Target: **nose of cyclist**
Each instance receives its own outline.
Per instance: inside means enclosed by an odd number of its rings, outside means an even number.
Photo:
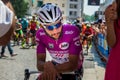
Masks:
[[[53,37],[56,39],[59,38],[60,32],[61,31],[57,28],[54,28],[51,35]]]
[[[53,30],[53,34],[56,35],[60,32],[59,31],[58,28],[54,28]]]

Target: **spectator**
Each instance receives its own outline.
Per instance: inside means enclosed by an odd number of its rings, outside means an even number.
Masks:
[[[1,11],[0,10],[0,14],[4,15],[5,15],[5,14],[9,16],[10,19],[8,20],[10,20],[9,23],[10,24],[6,24],[6,22],[7,22],[9,21],[5,21],[4,22],[2,25],[0,21],[0,45],[5,45],[9,42],[11,37],[13,33],[14,27],[15,27],[14,24],[15,26],[15,21],[14,10],[12,6],[12,5],[9,0],[0,0],[0,7],[3,6],[0,9]],[[5,13],[2,14],[2,11],[1,13],[2,9],[3,8],[6,9],[6,10],[8,13],[3,14]],[[8,18],[6,16],[2,16],[3,18],[1,19],[5,18]],[[9,29],[2,29],[6,27],[5,26]],[[6,8],[6,6],[7,6],[7,7]],[[7,20],[8,19],[6,19],[6,20]],[[3,33],[4,33],[4,34],[3,35]]]
[[[13,54],[13,50],[11,46],[11,45],[10,41],[6,46],[2,46],[1,51],[1,57],[8,57],[3,53],[5,52],[5,48],[8,47],[9,52],[11,56],[12,57],[18,55],[14,53]]]
[[[105,17],[107,28],[107,38],[108,46],[111,48],[107,64],[105,74],[105,79],[103,80],[120,80],[120,63],[119,65],[120,59],[120,50],[119,52],[120,46],[120,0],[115,0],[112,4],[107,7],[105,11]]]

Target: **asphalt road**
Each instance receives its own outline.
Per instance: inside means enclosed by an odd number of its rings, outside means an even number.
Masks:
[[[13,47],[14,52],[19,55],[12,57],[10,56],[8,51],[6,47],[5,55],[9,56],[6,58],[0,58],[0,80],[24,80],[24,70],[27,68],[31,70],[36,70],[36,53],[35,49],[20,49],[20,47],[18,46],[14,46],[16,47]]]
[[[24,71],[25,69],[29,69],[31,71],[37,71],[36,66],[36,50],[31,48],[29,49],[20,49],[20,47],[18,46],[14,46],[16,47],[12,47],[15,53],[19,54],[18,55],[13,57],[10,56],[7,48],[6,47],[5,55],[9,56],[6,58],[0,58],[0,80],[24,80]],[[84,80],[89,80],[90,78],[87,76],[86,76],[87,74],[85,73],[89,73],[91,76],[91,72],[90,74],[89,69],[95,70],[95,71],[95,72],[99,72],[101,70],[97,71],[96,70],[98,70],[99,69],[95,69],[95,61],[98,65],[99,62],[99,66],[102,67],[102,73],[105,73],[103,72],[104,68],[104,67],[103,63],[99,60],[99,56],[95,57],[96,52],[95,51],[93,47],[89,52],[89,55],[86,56],[85,54],[84,65],[85,72],[84,76]],[[36,75],[31,75],[30,80],[34,80],[38,74],[34,74]],[[51,59],[50,56],[47,56],[47,60],[50,60]],[[103,75],[101,75],[99,76],[103,78]],[[93,74],[94,77],[97,73],[94,73],[96,74]],[[97,79],[95,77],[95,79],[96,80],[99,80]],[[94,80],[94,79],[91,79],[92,80]],[[1,49],[1,45],[0,47]],[[86,78],[88,77],[88,79]]]

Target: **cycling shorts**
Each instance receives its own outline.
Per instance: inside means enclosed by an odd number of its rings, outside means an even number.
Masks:
[[[23,35],[23,31],[22,30],[19,30],[15,32],[19,34],[19,35]]]
[[[35,36],[36,32],[36,30],[32,29],[31,28],[30,33],[33,35],[31,36]]]

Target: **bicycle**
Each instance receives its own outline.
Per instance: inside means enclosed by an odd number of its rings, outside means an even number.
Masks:
[[[71,80],[70,77],[71,77],[75,79],[72,79],[72,80],[82,80],[82,77],[83,77],[83,66],[80,71],[77,70],[77,71],[74,72],[63,73],[63,74],[61,74],[61,75],[63,79],[60,79],[58,78],[56,80],[69,80],[70,79]],[[31,74],[38,74],[43,72],[39,72],[39,71],[31,71],[29,69],[26,69],[24,70],[24,80],[29,80],[30,79],[30,76]],[[35,80],[39,80],[39,77],[37,77]],[[69,79],[68,78],[69,78]]]
[[[89,48],[91,44],[91,38],[87,38],[89,37],[85,35],[84,37],[83,35],[83,40],[82,44],[84,44],[85,41],[86,44],[86,48],[85,46],[86,54],[84,55],[88,55],[89,51]]]

